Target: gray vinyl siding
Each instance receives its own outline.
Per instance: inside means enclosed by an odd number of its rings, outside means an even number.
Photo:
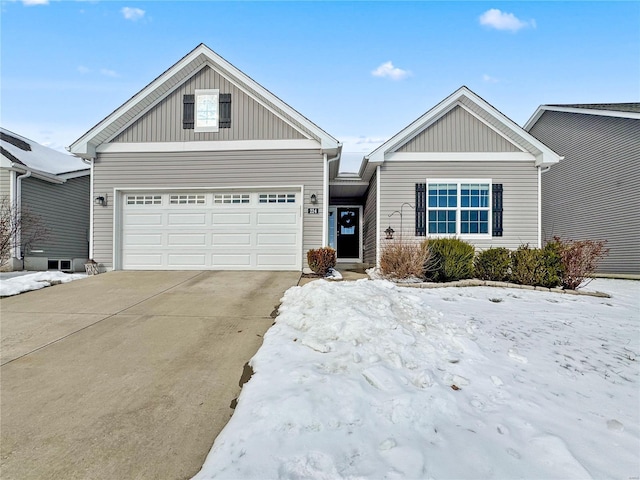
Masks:
[[[94,166],[94,188],[96,193],[107,193],[110,199],[108,206],[94,208],[94,259],[108,268],[112,268],[114,203],[113,198],[114,188],[134,190],[140,188],[167,188],[186,189],[198,187],[213,188],[288,186],[304,186],[303,223],[303,261],[306,266],[306,250],[323,246],[322,227],[325,214],[322,210],[323,201],[323,156],[319,150],[230,151],[226,152],[190,152],[123,154],[100,154]],[[307,208],[320,208],[319,214],[307,214]],[[310,204],[311,193],[317,194],[317,204]]]
[[[418,135],[401,147],[397,152],[521,152],[515,145],[459,106],[456,106]]]
[[[377,257],[376,243],[377,221],[377,175],[375,172],[371,179],[368,191],[365,196],[365,202],[363,215],[364,217],[363,226],[363,247],[364,245],[363,259],[364,263],[375,264]]]
[[[606,240],[609,254],[601,263],[598,273],[615,273],[640,274],[640,120],[563,112],[546,111],[529,132],[565,158],[547,172],[542,174],[542,228],[543,240],[548,240],[557,235],[567,239],[582,240]]]
[[[10,195],[10,189],[11,175],[9,170],[4,169],[0,169],[0,196]]]
[[[309,138],[277,116],[218,73],[206,65],[149,111],[116,137],[112,142],[169,142],[235,140],[295,139]],[[217,132],[196,132],[192,129],[183,129],[182,123],[183,107],[183,95],[194,93],[196,89],[219,89],[221,93],[231,93],[231,128],[222,128]]]
[[[26,254],[33,257],[45,257],[49,259],[88,259],[88,236],[90,217],[90,176],[86,176],[70,179],[62,184],[54,184],[33,178],[22,179],[22,207],[39,216],[43,226],[48,230],[50,234],[47,240],[31,245],[29,249],[38,250],[43,250],[43,253],[30,253],[28,248]]]
[[[415,210],[407,206],[403,209],[402,230],[399,215],[389,216],[393,211],[399,211],[405,201],[415,207],[415,183],[423,183],[428,179],[471,179],[490,178],[493,183],[503,184],[503,219],[504,235],[500,237],[490,237],[480,240],[468,240],[480,250],[492,247],[503,247],[514,249],[523,244],[537,246],[538,240],[537,230],[538,220],[537,210],[538,202],[538,191],[537,186],[538,172],[532,162],[493,162],[489,161],[467,162],[420,162],[390,161],[383,164],[380,171],[380,219],[388,219],[397,236],[403,233],[403,238],[421,241],[427,237],[415,237]]]

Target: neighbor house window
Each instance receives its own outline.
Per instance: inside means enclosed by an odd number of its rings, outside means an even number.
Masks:
[[[491,180],[457,180],[435,181],[427,181],[427,223],[429,235],[490,235],[489,223],[491,216]]]
[[[207,89],[205,90],[195,90],[195,118],[194,131],[199,132],[217,132],[219,127],[219,89]]]

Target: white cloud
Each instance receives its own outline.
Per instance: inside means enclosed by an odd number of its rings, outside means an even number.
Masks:
[[[123,7],[121,11],[125,19],[133,21],[136,21],[144,17],[145,13],[145,11],[139,8],[127,7]]]
[[[81,65],[77,67],[77,71],[82,74],[87,74],[91,72],[91,70],[87,67]]]
[[[100,73],[105,76],[112,77],[114,78],[119,77],[119,74],[113,70],[102,68],[101,70],[100,68]]]
[[[497,79],[499,78],[493,77],[487,74],[483,74],[482,78],[484,82],[489,83],[497,83],[501,80]]]
[[[23,5],[28,6],[43,5],[47,5],[49,4],[49,0],[22,0]]]
[[[389,61],[382,64],[376,69],[371,72],[372,75],[378,77],[387,77],[393,80],[401,80],[411,75],[411,71],[401,69],[397,67],[394,67],[392,62]]]
[[[516,32],[521,29],[529,26],[535,29],[536,25],[535,20],[525,21],[518,19],[514,14],[503,12],[498,9],[490,9],[483,13],[479,18],[480,24],[486,26],[500,30],[507,30],[512,32]]]

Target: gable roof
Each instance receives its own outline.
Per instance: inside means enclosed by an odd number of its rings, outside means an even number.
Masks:
[[[221,57],[204,44],[200,44],[108,116],[72,144],[68,149],[72,154],[87,158],[95,157],[95,150],[97,146],[112,139],[166,97],[192,75],[206,66],[210,67],[264,106],[270,111],[299,131],[307,138],[318,140],[322,149],[330,153],[337,153],[341,145],[337,140],[262,86]]]
[[[635,119],[640,119],[640,103],[632,103],[610,103],[588,104],[558,104],[540,105],[529,120],[525,124],[524,129],[528,131],[533,127],[545,111],[552,111],[593,115]]]
[[[89,174],[90,170],[88,165],[78,158],[41,145],[34,141],[16,134],[0,126],[0,155],[2,159],[2,167],[11,169],[20,172],[32,171],[36,177],[57,183],[76,174],[83,175]],[[63,176],[63,178],[56,177]]]
[[[535,166],[548,166],[556,163],[563,158],[557,154],[464,85],[454,92],[413,122],[363,158],[359,174],[364,181],[370,179],[376,166],[384,162],[386,155],[396,151],[406,144],[453,109],[459,106],[470,112],[483,123],[523,151],[535,155]]]

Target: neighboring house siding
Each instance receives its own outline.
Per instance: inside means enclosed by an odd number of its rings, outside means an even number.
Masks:
[[[248,95],[235,85],[206,65],[163,100],[124,131],[114,138],[113,142],[168,142],[234,140],[295,139],[308,138]],[[196,89],[210,89],[217,88],[221,93],[231,93],[231,128],[220,128],[218,132],[196,132],[192,129],[183,129],[182,123],[183,107],[183,95],[194,93]]]
[[[377,174],[374,173],[367,192],[365,196],[364,216],[363,243],[364,247],[363,258],[364,263],[375,264],[377,252],[376,249],[376,237],[377,225],[376,221],[377,207]]]
[[[39,216],[43,226],[50,232],[47,240],[32,245],[26,250],[25,255],[35,257],[45,257],[51,259],[88,259],[88,236],[90,212],[90,178],[89,175],[71,179],[62,184],[53,184],[34,178],[27,178],[22,181],[22,207]],[[43,250],[43,253],[30,253],[30,249]]]
[[[94,208],[94,259],[112,269],[113,239],[114,188],[128,189],[145,188],[217,188],[273,186],[304,186],[303,225],[303,261],[306,265],[306,250],[323,246],[322,231],[323,211],[316,215],[307,215],[307,208],[317,208],[323,204],[323,155],[317,150],[236,151],[222,152],[191,152],[132,154],[101,154],[94,166],[94,192],[107,193],[109,197],[108,206]],[[309,198],[312,193],[316,193],[318,204],[311,205]]]
[[[557,235],[567,239],[581,240],[585,239],[606,240],[610,253],[600,264],[599,273],[621,273],[640,274],[640,120],[561,112],[546,111],[529,132],[565,158],[547,172],[542,174],[542,228],[543,240],[548,240]]]
[[[516,152],[521,151],[515,145],[462,108],[457,106],[431,125],[424,131],[397,150],[399,152]]]
[[[503,198],[504,211],[503,215],[504,235],[500,237],[490,237],[485,240],[474,240],[470,242],[480,249],[492,247],[505,247],[513,249],[522,244],[536,246],[538,241],[537,230],[538,218],[537,214],[538,202],[538,194],[537,187],[538,171],[531,162],[494,162],[488,161],[466,162],[422,162],[388,161],[381,166],[380,175],[380,218],[384,223],[388,219],[397,236],[402,233],[403,238],[412,238],[423,241],[426,237],[415,237],[415,210],[406,206],[403,210],[403,226],[401,231],[399,215],[389,216],[393,211],[399,211],[404,201],[415,207],[415,183],[423,183],[428,179],[466,179],[491,178],[493,183],[503,184],[504,191]]]
[[[6,195],[10,195],[10,190],[11,174],[9,170],[4,169],[0,169],[0,195],[4,196]]]

